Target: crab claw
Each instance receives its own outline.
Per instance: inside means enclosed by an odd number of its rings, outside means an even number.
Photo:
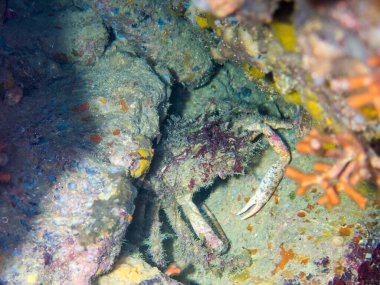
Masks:
[[[290,161],[290,153],[287,147],[280,137],[268,126],[262,129],[263,133],[268,140],[270,144],[275,151],[280,157],[280,158],[277,162],[273,164],[261,182],[256,192],[250,199],[246,205],[236,214],[240,215],[246,212],[250,209],[248,213],[242,217],[242,220],[248,219],[250,217],[256,214],[269,200],[277,188],[284,175],[285,170]]]
[[[236,215],[240,215],[246,212],[250,209],[248,213],[242,217],[242,221],[256,214],[269,200],[275,191],[283,176],[287,163],[285,164],[280,160],[273,165],[264,178],[256,192],[250,199],[247,203]]]

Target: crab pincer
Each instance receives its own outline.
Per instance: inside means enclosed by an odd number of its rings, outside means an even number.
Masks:
[[[282,140],[278,134],[268,125],[264,123],[259,124],[253,124],[246,129],[251,130],[260,131],[268,140],[270,144],[274,150],[279,156],[279,160],[274,163],[268,171],[263,179],[260,184],[254,195],[250,199],[247,203],[236,215],[240,215],[245,213],[250,210],[247,214],[242,217],[242,220],[248,219],[250,217],[254,215],[264,207],[264,206],[269,200],[277,188],[284,175],[285,170],[291,159],[290,153],[286,145]]]

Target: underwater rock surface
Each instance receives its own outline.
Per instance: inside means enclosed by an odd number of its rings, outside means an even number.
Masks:
[[[118,260],[114,267],[113,271],[105,275],[100,277],[97,281],[99,285],[117,285],[121,284],[138,285],[148,285],[152,284],[169,285],[180,285],[181,283],[177,282],[161,272],[156,268],[148,264],[140,255],[136,253],[128,252]]]
[[[174,11],[170,7],[170,1],[148,0],[126,1],[122,3],[116,0],[112,0],[105,3],[102,1],[77,1],[77,5],[84,7],[90,6],[101,15],[107,26],[115,32],[115,37],[123,42],[126,49],[137,53],[147,58],[162,77],[169,82],[176,81],[188,87],[194,88],[205,84],[209,79],[213,72],[214,66],[204,40],[202,40],[202,33]]]
[[[90,10],[82,12],[75,9],[66,9],[54,12],[41,14],[25,18],[17,18],[9,22],[6,28],[2,34],[8,47],[19,50],[21,49],[35,51],[39,49],[45,53],[49,58],[61,63],[68,63],[79,62],[87,64],[94,63],[96,59],[102,55],[108,42],[108,34],[100,18]]]
[[[152,154],[150,141],[159,134],[160,116],[165,116],[170,90],[143,59],[118,51],[117,42],[106,48],[108,34],[102,23],[90,13],[70,10],[58,11],[59,18],[39,15],[37,21],[27,17],[19,19],[2,32],[4,43],[0,55],[3,70],[0,90],[7,90],[9,84],[21,84],[25,77],[17,65],[21,56],[30,59],[21,65],[39,75],[39,82],[25,80],[24,98],[15,107],[0,103],[0,116],[1,150],[10,159],[0,167],[10,178],[2,181],[0,195],[0,284],[86,284],[96,276],[109,270],[119,252],[126,229],[132,219],[136,189],[131,182],[132,177],[139,177],[148,170]],[[44,67],[29,60],[37,53],[43,61],[49,58],[59,67],[55,76],[50,76]],[[86,40],[85,35],[94,42],[93,46],[78,44],[77,40]],[[73,46],[86,49],[85,53],[72,53]],[[61,20],[58,34],[49,28]],[[43,44],[44,39],[57,48],[49,49]],[[61,65],[78,61],[90,65]],[[61,41],[66,33],[70,35],[64,46]],[[10,36],[19,30],[23,31],[16,37]],[[40,26],[49,27],[47,34]],[[96,31],[97,38],[90,34]],[[33,28],[41,32],[33,33]],[[42,44],[33,46],[37,42]]]
[[[377,284],[380,278],[379,251],[379,200],[375,198],[376,186],[360,179],[380,178],[378,85],[379,69],[379,5],[373,0],[358,1],[200,0],[53,0],[0,0],[0,284],[213,284]],[[291,130],[276,130],[275,141],[283,141],[292,154],[292,165],[304,171],[302,178],[319,177],[314,167],[335,168],[338,163],[333,155],[338,153],[341,171],[328,181],[331,187],[347,173],[355,189],[349,193],[356,196],[360,209],[347,197],[348,189],[309,186],[303,197],[295,197],[301,187],[285,177],[267,205],[255,216],[243,222],[235,215],[254,193],[278,158],[265,139],[255,139],[252,144],[239,145],[237,135],[248,136],[244,128],[249,120],[230,133],[233,124],[241,117],[250,114],[256,118],[270,117],[293,126]],[[300,153],[298,140],[308,132],[313,123],[328,137],[338,136],[338,130],[348,131],[355,144],[342,149],[339,143],[320,144],[321,155],[317,159]],[[321,197],[325,199],[335,197],[335,207],[328,209],[321,205]]]

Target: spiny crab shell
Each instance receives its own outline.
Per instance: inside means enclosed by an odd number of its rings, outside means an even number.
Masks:
[[[273,129],[286,128],[292,128],[293,124],[283,120],[262,116],[256,113],[241,112],[240,114],[230,114],[213,116],[201,115],[197,119],[184,123],[172,123],[155,151],[155,158],[152,164],[151,170],[145,181],[145,187],[155,192],[161,208],[165,211],[171,225],[178,236],[183,236],[189,225],[205,246],[207,253],[220,254],[226,251],[228,247],[228,243],[217,221],[212,221],[213,225],[209,225],[210,216],[206,219],[192,200],[193,194],[211,185],[217,177],[225,178],[232,175],[243,174],[249,162],[259,155],[266,146],[265,141],[258,139],[261,134],[265,136],[275,152],[279,155],[279,159],[271,166],[256,192],[247,204],[238,214],[248,213],[242,218],[245,219],[257,213],[271,197],[283,177],[284,171],[290,160],[290,153],[286,145]],[[178,212],[180,207],[188,222],[182,221]],[[219,229],[216,233],[215,228]]]

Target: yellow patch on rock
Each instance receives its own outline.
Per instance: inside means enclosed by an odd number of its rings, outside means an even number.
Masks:
[[[296,39],[295,30],[293,25],[289,23],[277,21],[273,21],[271,25],[272,29],[273,29],[274,33],[282,46],[285,50],[291,52],[295,52],[297,51],[296,46]]]
[[[265,76],[265,73],[258,68],[253,66],[249,66],[249,64],[245,64],[244,67],[246,74],[247,75],[249,79],[262,78]]]
[[[138,284],[147,279],[149,279],[160,273],[158,269],[151,266],[145,262],[138,256],[126,256],[128,257],[121,258],[112,271],[106,275],[102,276],[98,279],[98,285],[114,285],[131,284],[129,285]]]
[[[27,276],[26,280],[28,284],[36,284],[38,281],[38,274],[34,273],[28,275]]]
[[[148,171],[153,157],[153,153],[154,153],[152,148],[141,148],[136,151],[138,152],[133,155],[139,156],[138,157],[138,161],[137,159],[136,163],[130,171],[130,175],[135,178],[139,178],[140,177]]]

